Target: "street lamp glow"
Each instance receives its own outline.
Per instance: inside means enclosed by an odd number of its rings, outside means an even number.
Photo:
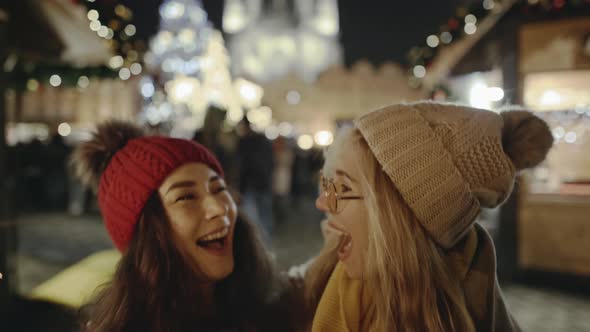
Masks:
[[[313,138],[309,135],[301,135],[297,140],[297,145],[303,150],[308,150],[312,148],[314,143]]]
[[[232,1],[226,1],[226,2],[222,19],[222,27],[225,33],[235,33],[240,31],[247,25],[248,21],[245,13],[246,11],[243,4],[239,1],[234,0]]]
[[[504,93],[503,89],[498,87],[489,87],[491,88],[487,88],[486,95],[487,93],[487,99],[493,102],[495,102],[499,101],[503,99],[505,94]]]
[[[553,90],[549,90],[545,92],[544,92],[542,96],[541,97],[541,103],[544,105],[550,106],[559,105],[561,102],[561,95],[557,92]]]
[[[278,128],[281,136],[288,137],[293,133],[293,126],[289,123],[285,122],[281,122],[283,123],[280,123]]]
[[[86,76],[80,76],[78,79],[77,83],[80,88],[86,88],[88,87],[90,82],[88,77]]]
[[[191,77],[180,77],[168,82],[165,87],[165,88],[169,98],[172,103],[180,104],[184,103],[188,104],[192,101],[194,101],[197,95],[201,93],[201,85],[198,79]],[[213,90],[209,93],[213,94]]]
[[[435,35],[432,35],[428,36],[426,41],[428,46],[432,48],[434,48],[438,46],[439,44],[439,38]]]
[[[561,138],[565,135],[565,129],[563,127],[559,126],[553,130],[553,135],[556,139],[560,139]]]
[[[103,38],[108,39],[112,39],[114,36],[114,31],[110,28],[108,28],[107,33],[107,35]]]
[[[100,28],[102,26],[100,21],[98,20],[94,20],[90,22],[89,26],[91,30],[97,32]]]
[[[119,75],[120,79],[124,80],[128,80],[131,76],[131,73],[129,69],[127,68],[122,68],[121,70],[120,68]]]
[[[94,9],[93,9],[89,11],[88,10],[87,17],[90,21],[94,21],[99,19],[99,12]]]
[[[141,93],[144,98],[150,98],[154,95],[155,91],[155,88],[152,82],[146,82],[141,85]]]
[[[185,11],[185,5],[182,3],[175,1],[171,1],[161,6],[160,11],[161,14],[164,18],[173,20],[179,18],[183,16]]]
[[[287,93],[286,98],[288,104],[292,105],[296,105],[300,103],[301,99],[301,95],[298,91],[294,90],[291,90]]]
[[[33,79],[29,79],[27,82],[27,89],[30,91],[35,91],[39,88],[39,84],[37,80]]]
[[[244,115],[242,110],[238,107],[239,108],[232,108],[228,111],[227,116],[227,120],[228,118],[229,122],[236,124],[243,119]]]
[[[414,76],[418,78],[422,78],[425,77],[426,73],[426,71],[425,67],[421,65],[418,65],[413,68],[413,72]]]
[[[122,67],[124,63],[124,60],[122,56],[118,55],[111,57],[111,59],[109,61],[109,65],[112,69],[116,69]]]
[[[256,90],[252,86],[248,85],[245,85],[240,87],[240,93],[245,100],[251,101],[255,100],[257,96]]]
[[[98,29],[97,33],[99,36],[105,38],[108,34],[109,30],[107,26],[102,26]]]
[[[571,144],[576,142],[577,136],[575,132],[571,132],[571,131],[566,134],[564,139],[566,142]]]
[[[314,139],[316,143],[320,146],[328,146],[333,143],[334,138],[332,132],[328,131],[320,131],[315,134]]]
[[[142,68],[141,64],[138,63],[134,63],[130,66],[130,70],[133,75],[137,75],[141,74],[142,70]]]
[[[56,74],[55,74],[51,76],[49,82],[53,87],[57,87],[61,85],[62,84],[62,80],[60,76]]]
[[[330,18],[328,17],[323,16],[319,18],[312,21],[312,23],[317,31],[324,35],[333,36],[337,34],[339,30],[338,21]]]
[[[270,126],[265,129],[265,135],[269,140],[273,140],[279,137],[279,129],[275,126]]]
[[[472,85],[470,91],[469,100],[472,107],[483,109],[490,109],[490,102],[488,98],[488,87],[483,82],[479,82]]]
[[[253,124],[260,128],[265,128],[269,126],[272,122],[272,110],[267,106],[263,106],[258,108],[250,110],[246,115],[248,120]]]
[[[125,27],[124,32],[129,36],[134,36],[136,33],[136,28],[133,24],[129,24]]]
[[[475,24],[477,22],[477,18],[472,14],[470,14],[465,17],[465,23],[468,24]]]
[[[235,82],[235,87],[239,94],[242,100],[243,104],[247,107],[253,108],[260,105],[263,93],[263,89],[259,86],[254,83],[248,81],[243,79],[237,79]]]
[[[465,33],[470,35],[475,33],[477,29],[476,25],[473,23],[467,23],[464,28]]]
[[[451,43],[453,38],[451,33],[447,31],[443,32],[442,32],[440,36],[440,41],[445,44],[447,44]]]
[[[69,136],[71,133],[71,126],[67,123],[63,122],[65,123],[61,123],[58,127],[58,134],[63,137]]]
[[[179,82],[181,83],[177,84],[173,90],[173,94],[175,99],[180,100],[187,100],[192,95],[194,90],[193,85],[188,82]]]

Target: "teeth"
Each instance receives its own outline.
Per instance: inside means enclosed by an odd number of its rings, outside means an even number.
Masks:
[[[218,232],[211,234],[201,239],[204,241],[210,241],[225,237],[229,232],[229,227],[228,229],[227,227],[222,230]]]

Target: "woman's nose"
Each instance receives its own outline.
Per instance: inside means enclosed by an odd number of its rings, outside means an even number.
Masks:
[[[315,202],[315,204],[316,208],[323,212],[327,213],[328,212],[328,208],[325,195],[324,195],[322,191],[318,196]]]
[[[220,217],[225,216],[227,209],[225,205],[218,199],[212,195],[207,195],[203,201],[203,205],[205,213],[206,220],[211,220]]]

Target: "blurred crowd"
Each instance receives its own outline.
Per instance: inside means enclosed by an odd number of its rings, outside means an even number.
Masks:
[[[211,107],[208,112],[204,127],[195,132],[193,139],[215,152],[227,173],[226,178],[237,197],[244,212],[261,223],[265,236],[270,236],[276,223],[280,223],[287,218],[291,209],[297,208],[303,198],[316,197],[318,172],[323,162],[321,151],[316,149],[305,150],[299,149],[293,139],[281,136],[271,141],[266,136],[253,130],[246,118],[231,130],[222,130],[224,111]],[[22,142],[9,148],[8,159],[9,188],[13,202],[9,202],[15,211],[26,213],[46,211],[67,211],[73,215],[80,215],[90,211],[97,212],[94,194],[75,180],[69,160],[72,151],[77,143],[71,143],[56,133],[45,141],[34,139],[28,142]]]

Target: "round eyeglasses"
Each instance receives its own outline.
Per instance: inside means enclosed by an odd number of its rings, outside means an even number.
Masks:
[[[321,187],[321,193],[326,199],[327,205],[330,213],[335,214],[341,213],[348,201],[353,200],[359,200],[364,198],[361,196],[348,196],[343,194],[341,189],[339,190],[343,186],[339,186],[339,182],[321,175],[320,181]]]

